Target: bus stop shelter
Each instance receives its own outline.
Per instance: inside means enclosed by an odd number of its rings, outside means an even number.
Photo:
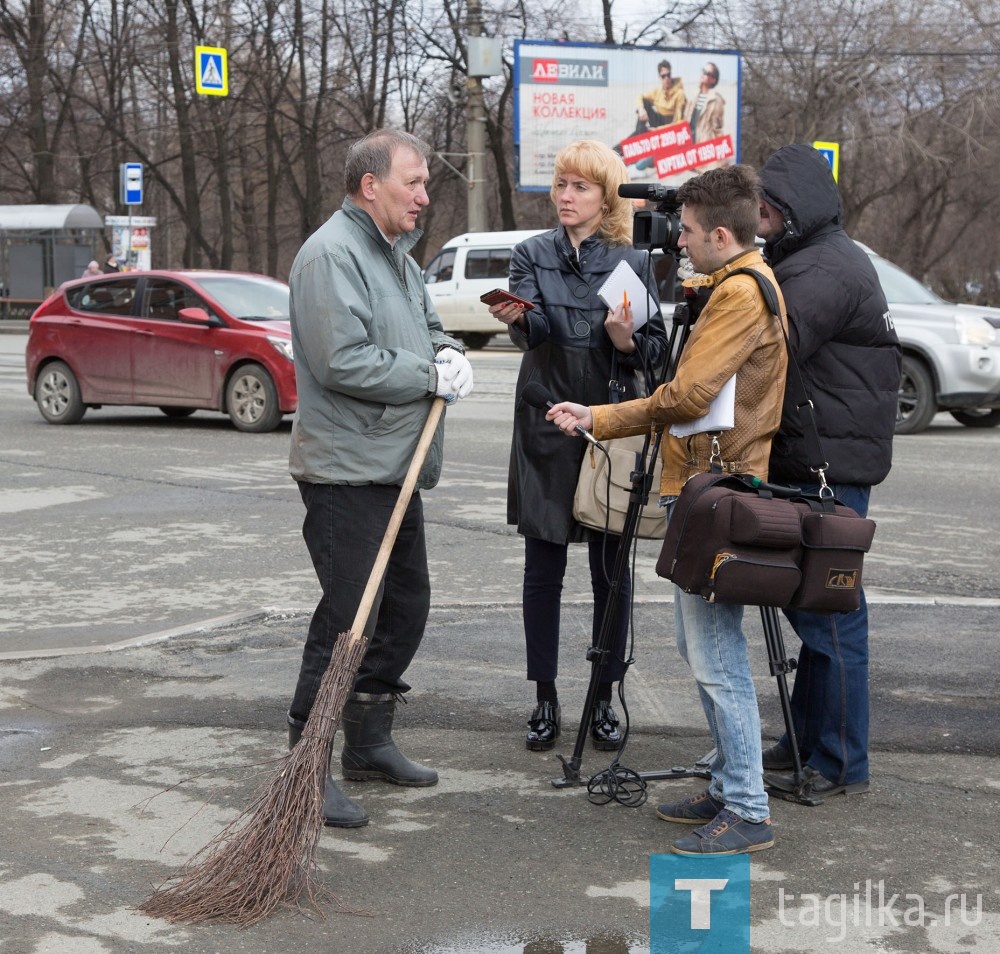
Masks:
[[[88,205],[14,205],[0,206],[0,299],[6,299],[5,316],[17,301],[39,302],[64,281],[80,277],[89,261],[96,258],[99,236],[104,227],[103,219],[94,208]]]

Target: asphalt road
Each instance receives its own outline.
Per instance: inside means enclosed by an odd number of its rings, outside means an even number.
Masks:
[[[494,346],[473,356],[478,388],[448,414],[445,479],[425,497],[434,600],[426,639],[411,670],[414,693],[397,720],[407,751],[441,770],[441,784],[425,790],[349,782],[374,819],[358,832],[324,832],[319,855],[325,880],[361,918],[332,911],[326,921],[288,911],[249,931],[165,924],[134,910],[151,889],[248,803],[254,786],[284,747],[284,716],[316,587],[299,532],[303,507],[285,470],[289,424],[270,435],[239,434],[218,414],[171,422],[154,410],[112,409],[91,412],[74,428],[47,425],[24,390],[21,337],[0,334],[0,812],[7,820],[0,872],[0,948],[12,954],[154,952],[182,946],[193,954],[354,951],[371,954],[649,954],[649,858],[683,832],[656,819],[653,805],[695,790],[693,780],[653,782],[648,804],[637,810],[590,804],[583,789],[551,786],[575,740],[588,679],[589,605],[583,547],[572,555],[564,613],[563,737],[553,753],[527,753],[522,739],[529,706],[520,630],[521,541],[505,524],[506,465],[516,353]],[[780,840],[752,862],[752,948],[755,954],[1000,951],[996,840],[990,820],[1000,809],[997,637],[997,524],[993,470],[1000,432],[964,429],[942,415],[927,433],[897,440],[895,469],[872,501],[879,532],[865,568],[872,609],[873,793],[812,808],[771,800]],[[652,571],[657,544],[640,541],[636,575],[635,664],[626,683],[634,731],[622,764],[644,772],[691,764],[706,750],[707,734],[692,680],[673,649],[668,587]],[[783,722],[763,651],[752,655],[765,736],[775,739]],[[925,918],[887,925],[863,896],[868,883],[898,894],[897,917],[919,896]],[[947,923],[949,901],[960,896],[981,900],[981,917]],[[805,899],[826,897],[825,920],[811,916]],[[586,747],[583,771],[598,771],[605,758]],[[759,646],[759,622],[751,611],[746,626]],[[82,655],[118,643],[128,650]]]
[[[268,435],[238,433],[223,415],[201,412],[185,420],[168,420],[157,409],[111,408],[89,411],[79,425],[63,427],[45,424],[24,387],[23,335],[0,335],[0,511],[4,533],[0,537],[0,654],[104,646],[263,607],[310,607],[319,594],[300,534],[302,504],[286,469],[290,422]],[[871,514],[880,527],[866,565],[866,584],[873,596],[993,598],[1000,565],[994,465],[1000,445],[1000,430],[968,430],[941,414],[927,433],[896,439],[893,473],[874,493]],[[473,356],[477,390],[447,415],[445,470],[440,486],[424,495],[435,602],[446,603],[516,602],[520,582],[521,542],[505,523],[506,468],[511,426],[511,398],[519,356],[495,343]],[[657,544],[640,541],[637,574],[639,597],[663,597],[668,589],[653,573]],[[588,579],[579,553],[580,571],[567,574],[567,599],[587,599]]]

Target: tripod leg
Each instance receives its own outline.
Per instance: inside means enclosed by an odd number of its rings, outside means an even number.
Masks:
[[[803,772],[800,753],[794,726],[787,683],[787,674],[795,669],[795,661],[788,658],[784,644],[777,609],[772,606],[761,606],[760,610],[768,655],[770,671],[777,679],[779,696],[789,748],[793,764],[793,777],[796,795],[771,790],[781,797],[811,805],[820,804],[815,800],[796,794],[803,780]]]
[[[553,787],[565,787],[585,784],[586,780],[580,774],[583,753],[590,724],[590,715],[597,698],[601,675],[613,644],[618,608],[633,537],[639,518],[639,509],[630,503],[617,551],[606,603],[598,638],[588,651],[587,656],[592,665],[591,675],[573,754],[570,759],[557,755],[563,766],[564,777],[552,780]]]

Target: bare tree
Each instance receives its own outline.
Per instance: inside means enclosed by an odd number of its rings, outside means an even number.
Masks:
[[[8,142],[3,147],[8,159],[3,165],[18,178],[22,178],[34,201],[43,205],[63,201],[56,173],[57,159],[70,120],[71,108],[69,94],[73,87],[82,49],[83,35],[80,25],[89,8],[88,0],[0,0],[0,35],[6,42],[7,51],[20,69],[12,69],[11,59],[6,64],[7,113],[25,132],[30,152],[16,152]]]
[[[162,222],[154,245],[158,262],[285,272],[297,247],[340,201],[346,144],[380,125],[398,125],[426,138],[440,158],[432,164],[432,206],[424,222],[429,250],[465,226],[466,91],[470,10],[465,0],[69,0],[0,0],[0,201],[86,201],[102,210],[117,211],[117,169],[126,159],[144,163],[148,185],[144,208]],[[840,184],[850,232],[952,296],[1000,301],[1000,250],[993,228],[1000,189],[1000,99],[997,0],[837,0],[822,9],[784,0],[761,5],[675,0],[643,17],[620,18],[614,0],[589,19],[572,0],[484,0],[481,29],[504,44],[503,75],[484,79],[490,218],[499,228],[548,224],[552,216],[544,194],[517,192],[514,177],[512,41],[519,38],[743,50],[741,153],[746,161],[761,162],[774,148],[792,141],[832,140],[841,143]],[[226,46],[230,59],[230,94],[226,98],[199,96],[194,89],[194,45]]]
[[[983,162],[986,145],[996,141],[996,89],[998,65],[995,55],[975,55],[984,48],[959,8],[977,5],[978,0],[872,3],[861,0],[835,0],[833,7],[812,8],[787,0],[780,0],[715,23],[727,42],[740,42],[744,50],[743,155],[750,162],[761,162],[773,149],[788,142],[826,140],[840,143],[840,184],[848,230],[928,281],[945,272],[958,234],[972,222],[993,217],[999,176]]]

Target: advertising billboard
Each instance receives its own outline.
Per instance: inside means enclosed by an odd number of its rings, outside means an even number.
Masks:
[[[741,54],[737,51],[650,48],[515,40],[515,135],[519,189],[549,190],[555,156],[562,147],[577,139],[597,139],[616,149],[629,167],[632,181],[674,185],[710,167],[739,161],[739,138]]]

